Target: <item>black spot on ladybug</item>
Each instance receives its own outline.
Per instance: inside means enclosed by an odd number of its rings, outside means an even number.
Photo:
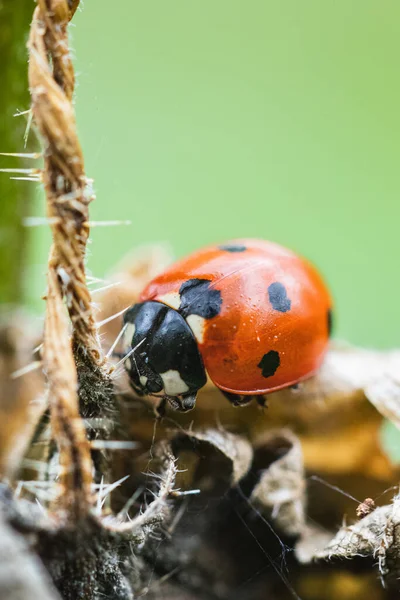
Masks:
[[[332,309],[328,309],[327,314],[327,318],[328,336],[330,337],[332,333],[333,325],[333,316]]]
[[[273,282],[268,288],[269,300],[274,310],[285,313],[289,311],[291,307],[291,300],[288,298],[286,289],[284,285],[278,282]]]
[[[219,246],[219,249],[225,251],[235,253],[239,252],[243,252],[247,250],[247,247],[243,245],[223,245]]]
[[[179,311],[184,317],[194,314],[202,317],[205,319],[210,319],[216,316],[220,313],[222,303],[221,292],[211,287],[211,281],[204,279],[191,279],[182,284],[179,292],[181,300]]]
[[[263,356],[258,366],[262,371],[262,376],[266,378],[273,376],[280,365],[280,359],[278,351],[271,350]]]

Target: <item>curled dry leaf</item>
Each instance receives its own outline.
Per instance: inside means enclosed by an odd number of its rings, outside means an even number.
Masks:
[[[313,558],[330,560],[337,559],[349,559],[361,556],[372,558],[377,563],[381,576],[388,579],[392,582],[398,582],[400,575],[400,497],[396,496],[391,504],[377,508],[353,525],[342,527],[328,545],[316,552]]]
[[[223,430],[207,428],[199,431],[185,430],[170,432],[170,444],[178,463],[177,493],[178,497],[175,503],[175,512],[167,530],[167,538],[154,550],[147,548],[146,557],[150,566],[156,565],[156,571],[162,573],[174,572],[173,580],[178,584],[174,587],[174,597],[200,598],[215,593],[216,598],[226,598],[225,592],[230,589],[228,581],[236,576],[230,553],[224,545],[228,543],[232,549],[233,540],[227,541],[227,531],[222,533],[221,528],[228,527],[229,536],[235,535],[235,527],[230,527],[225,507],[226,496],[248,473],[252,463],[253,453],[248,441]],[[153,583],[157,586],[157,578],[152,576]]]
[[[242,437],[230,433],[221,429],[213,429],[209,428],[202,431],[188,431],[180,432],[172,439],[172,447],[174,452],[178,454],[181,448],[188,445],[184,442],[188,442],[195,447],[201,444],[207,444],[220,453],[228,460],[231,465],[231,485],[235,485],[247,474],[252,462],[253,452],[250,443]]]
[[[295,546],[296,557],[301,562],[308,562],[312,560],[316,548],[320,548],[327,544],[332,538],[332,534],[315,524],[310,522],[307,516],[306,476],[304,468],[303,452],[299,439],[290,430],[272,430],[266,434],[255,443],[255,454],[253,467],[259,474],[259,480],[253,489],[250,498],[252,505],[269,518],[281,535],[297,539]]]
[[[306,503],[305,486],[305,479],[302,450],[299,439],[287,429],[279,431],[271,431],[255,445],[255,464],[260,464],[266,453],[278,453],[278,458],[261,471],[258,482],[253,489],[250,499],[252,503],[262,511],[267,510],[279,530],[289,536],[300,535],[305,527],[305,507]]]
[[[177,469],[175,458],[169,445],[164,442],[162,442],[154,448],[152,464],[156,463],[158,465],[156,478],[159,482],[159,487],[158,492],[154,495],[154,499],[141,514],[123,523],[117,522],[115,518],[105,518],[103,524],[109,529],[114,532],[122,534],[127,534],[131,537],[138,543],[143,543],[148,535],[152,533],[160,524],[165,523],[170,513],[168,501],[173,491],[175,483]]]
[[[397,352],[390,355],[386,370],[368,384],[365,390],[365,393],[368,399],[375,407],[379,412],[393,423],[400,429],[400,375],[398,354]]]
[[[306,506],[306,482],[301,445],[299,440],[290,430],[278,430],[268,432],[254,444],[254,456],[252,457],[251,449],[246,447],[246,441],[221,430],[210,430],[203,432],[186,432],[177,434],[172,443],[172,447],[185,448],[185,439],[195,446],[196,442],[205,442],[224,454],[232,463],[232,469],[235,474],[231,482],[232,488],[239,484],[245,488],[246,477],[250,472],[257,474],[258,480],[251,491],[249,503],[260,516],[265,515],[281,535],[290,538],[297,538],[295,545],[295,554],[300,563],[308,563],[316,559],[353,558],[363,556],[377,560],[381,575],[393,581],[399,576],[400,552],[399,540],[397,538],[400,515],[400,501],[397,497],[391,505],[374,509],[370,501],[372,512],[352,526],[345,526],[335,536],[308,520]],[[207,540],[204,536],[199,545],[209,550]],[[190,526],[186,523],[185,530],[188,536]],[[195,554],[199,562],[199,547]],[[235,468],[235,461],[240,467]]]

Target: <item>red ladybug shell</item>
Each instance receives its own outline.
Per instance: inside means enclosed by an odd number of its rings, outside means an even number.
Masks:
[[[196,337],[207,373],[216,386],[230,393],[246,395],[260,395],[295,384],[316,371],[321,364],[328,344],[331,320],[331,299],[325,284],[312,265],[292,252],[274,243],[260,240],[238,239],[221,246],[208,246],[177,262],[150,282],[141,295],[141,301],[154,300],[179,310],[183,291],[193,282],[191,305],[196,307],[194,311],[201,314],[205,304],[214,302],[214,313],[185,317]]]

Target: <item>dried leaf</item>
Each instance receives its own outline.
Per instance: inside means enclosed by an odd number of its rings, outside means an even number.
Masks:
[[[164,523],[169,515],[169,508],[168,501],[172,492],[173,492],[177,471],[175,458],[172,453],[169,445],[162,441],[153,451],[153,457],[159,466],[159,473],[156,474],[157,480],[160,482],[158,492],[155,496],[153,501],[149,504],[143,512],[134,518],[122,523],[113,517],[106,517],[103,521],[104,526],[113,532],[127,534],[138,543],[143,543],[148,535],[152,533],[161,523]]]
[[[256,446],[255,463],[262,452],[279,450],[279,455],[284,454],[269,465],[266,469],[261,472],[259,481],[253,490],[249,500],[262,511],[266,509],[279,530],[289,536],[299,535],[305,528],[305,506],[306,502],[303,459],[301,446],[298,438],[288,430],[270,431]]]
[[[187,441],[195,445],[201,443],[210,445],[212,448],[217,450],[230,462],[232,471],[231,478],[231,484],[234,485],[240,481],[248,472],[253,458],[253,452],[250,444],[246,439],[230,433],[221,429],[210,429],[212,428],[201,431],[188,431],[180,432],[172,439],[172,447],[175,453],[179,453],[181,447],[186,445]]]
[[[379,507],[358,522],[350,526],[343,526],[327,546],[316,552],[314,558],[330,560],[335,559],[350,559],[359,556],[369,557],[377,562],[380,574],[384,578],[388,577],[392,582],[398,580],[400,576],[400,497],[396,496],[390,505]]]
[[[386,370],[382,373],[367,386],[365,390],[366,398],[375,406],[377,410],[400,429],[400,367],[398,359],[397,361],[398,353],[395,353],[389,358]]]
[[[34,361],[33,349],[36,344],[37,337],[31,326],[27,316],[18,312],[2,316],[0,327],[0,380],[2,384],[0,388],[0,473],[2,477],[13,477],[15,471],[19,468],[22,457],[33,435],[34,430],[47,405],[43,392],[43,377],[40,369],[18,377],[12,377],[16,372]]]
[[[304,528],[299,539],[295,545],[295,555],[298,561],[303,564],[307,564],[313,561],[317,552],[328,545],[332,538],[332,533],[321,528],[314,524],[307,523]]]

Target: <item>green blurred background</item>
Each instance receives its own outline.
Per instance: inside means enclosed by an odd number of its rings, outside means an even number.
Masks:
[[[90,271],[100,277],[133,246],[158,240],[170,242],[179,256],[204,244],[240,236],[256,236],[278,241],[310,257],[326,276],[336,299],[336,336],[359,344],[384,348],[400,344],[399,302],[400,134],[400,3],[396,0],[339,0],[333,3],[314,0],[275,2],[268,0],[172,0],[155,2],[86,0],[71,29],[78,76],[76,111],[89,177],[94,177],[97,196],[90,215],[97,220],[131,219],[131,226],[93,229],[89,260]],[[49,240],[44,227],[34,229],[30,252],[31,269],[27,287],[29,301],[40,307],[37,300],[44,287],[44,275]],[[35,214],[42,214],[43,202],[38,190]]]

